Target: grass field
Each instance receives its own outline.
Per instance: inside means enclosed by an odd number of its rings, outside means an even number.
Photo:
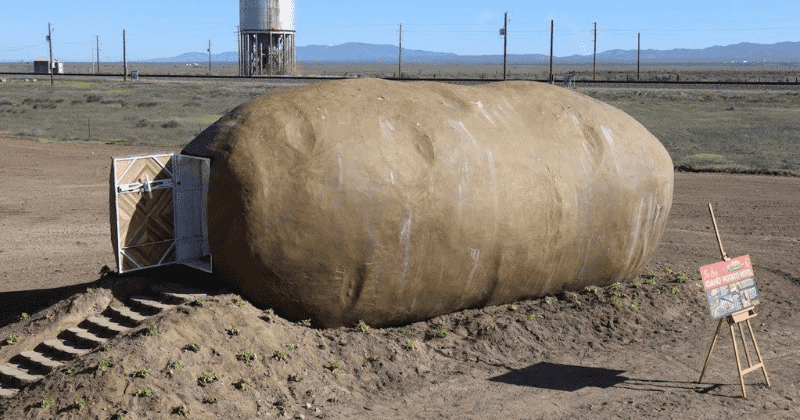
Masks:
[[[291,86],[268,80],[199,80],[179,79],[163,81],[145,78],[125,83],[119,78],[77,78],[59,77],[55,86],[51,88],[48,77],[29,82],[22,76],[14,76],[0,84],[0,134],[36,138],[46,141],[96,141],[129,144],[163,145],[172,147],[184,145],[230,109],[256,96]],[[800,86],[790,86],[783,90],[742,90],[583,88],[577,90],[626,111],[649,129],[668,149],[677,167],[693,170],[800,174]],[[725,72],[716,74],[718,79],[726,76]],[[743,73],[741,78],[753,78]],[[710,73],[702,77],[712,78]]]

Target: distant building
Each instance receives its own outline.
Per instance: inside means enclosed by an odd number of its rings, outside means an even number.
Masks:
[[[49,60],[34,60],[34,73],[39,74],[51,74],[48,68]],[[50,67],[54,70],[53,74],[64,74],[63,66],[63,62],[59,60],[54,59]]]

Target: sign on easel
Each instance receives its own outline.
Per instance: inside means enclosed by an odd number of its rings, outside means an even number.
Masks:
[[[709,307],[709,313],[714,320],[760,304],[757,286],[749,254],[739,257],[701,267],[700,272]]]
[[[758,369],[762,371],[767,387],[771,386],[756,338],[749,320],[757,316],[753,307],[759,304],[758,297],[758,290],[755,282],[755,278],[749,254],[733,259],[729,258],[723,249],[712,207],[709,203],[709,210],[723,261],[701,267],[700,271],[709,306],[710,315],[719,321],[698,382],[701,383],[705,375],[711,355],[715,347],[724,320],[728,323],[743,397],[747,398],[744,375]],[[742,370],[734,326],[738,326],[747,363],[747,367]],[[746,325],[757,357],[755,365],[749,354],[742,324]]]

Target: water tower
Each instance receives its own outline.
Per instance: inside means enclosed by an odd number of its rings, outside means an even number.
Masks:
[[[294,17],[295,9],[294,0],[240,0],[240,73],[245,76],[260,75],[273,75],[290,74],[294,71],[296,62],[295,49],[295,30]]]

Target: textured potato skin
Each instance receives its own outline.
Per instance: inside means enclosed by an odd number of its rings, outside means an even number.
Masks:
[[[663,145],[640,124],[622,111],[573,91],[536,82],[505,82],[476,86],[362,79],[319,83],[259,97],[233,110],[188,144],[183,153],[212,158],[208,205],[209,239],[217,276],[237,287],[248,298],[292,318],[314,318],[315,323],[329,328],[363,321],[373,326],[392,325],[425,319],[464,308],[484,306],[630,280],[639,274],[659,244],[672,202],[673,164]]]

